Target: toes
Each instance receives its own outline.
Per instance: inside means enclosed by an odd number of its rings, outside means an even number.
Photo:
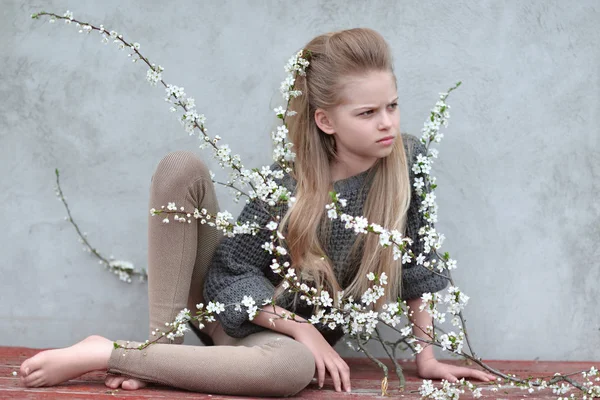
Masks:
[[[34,371],[25,377],[24,376],[23,382],[25,386],[30,387],[37,387],[42,386],[44,382],[43,375],[42,371],[37,370],[39,371]]]
[[[40,387],[47,386],[45,378],[40,376],[41,377],[36,378],[29,386],[30,387]]]
[[[45,355],[47,351],[42,351],[24,361],[20,367],[20,375],[26,377],[35,371],[40,369],[43,363],[43,360],[46,358]]]
[[[146,386],[146,383],[142,381],[135,379],[126,379],[122,384],[122,388],[126,390],[136,390],[142,388]]]
[[[21,364],[20,369],[19,368],[21,377],[26,377],[31,371],[32,373],[32,369],[30,365],[32,360],[33,359],[29,358]]]
[[[113,389],[117,389],[122,383],[126,378],[127,377],[119,376],[107,376],[105,380],[105,385],[110,388]]]

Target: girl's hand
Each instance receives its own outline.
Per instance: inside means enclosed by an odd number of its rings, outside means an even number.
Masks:
[[[328,371],[333,381],[335,390],[339,392],[343,389],[347,392],[351,392],[350,377],[350,370],[347,364],[323,337],[317,329],[313,325],[307,324],[298,324],[298,328],[294,333],[294,339],[308,347],[314,356],[318,377],[318,384],[321,389],[324,383],[326,370]]]
[[[417,368],[418,374],[421,378],[436,379],[444,379],[455,384],[460,378],[474,378],[485,382],[494,381],[496,377],[486,372],[469,368],[441,363],[434,358],[430,358],[430,359],[418,362],[417,363]]]

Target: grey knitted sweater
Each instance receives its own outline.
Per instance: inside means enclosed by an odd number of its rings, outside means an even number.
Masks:
[[[240,303],[245,295],[253,297],[259,307],[264,299],[271,298],[274,294],[274,288],[282,279],[272,272],[270,267],[272,256],[260,246],[269,240],[270,232],[264,230],[256,235],[237,235],[232,238],[224,238],[217,249],[206,277],[204,294],[207,301],[217,301],[225,304]],[[339,283],[343,287],[347,286],[353,278],[360,259],[351,260],[348,256],[357,235],[351,230],[345,228],[342,221],[336,219],[331,222],[330,239],[325,248],[327,254],[333,264],[335,273]],[[403,266],[401,283],[403,300],[420,297],[424,292],[436,292],[447,286],[447,280],[412,262]],[[363,215],[363,207],[370,185],[370,169],[357,175],[334,182],[334,190],[348,202],[343,212],[354,216]],[[231,306],[217,316],[227,334],[233,337],[242,337],[266,329],[249,321],[247,311],[236,311]],[[417,255],[424,250],[418,236],[418,229],[425,224],[418,210],[420,201],[413,188],[407,218],[406,235],[413,239],[412,251]],[[250,201],[243,209],[237,220],[242,221],[256,221],[263,228],[272,218],[262,205]],[[418,154],[425,153],[425,148],[416,137],[409,135],[402,135],[408,162],[411,186],[414,178],[411,166]],[[282,296],[277,304],[308,319],[312,313],[312,308],[304,304],[293,307],[289,296]],[[344,336],[341,329],[332,330],[324,326],[315,325],[331,345]],[[286,173],[281,183],[291,191],[295,192],[295,181]],[[287,206],[283,206],[276,210],[276,215],[284,215]]]

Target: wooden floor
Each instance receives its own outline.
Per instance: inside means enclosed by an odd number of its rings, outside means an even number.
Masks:
[[[233,396],[211,395],[187,392],[160,386],[152,386],[136,391],[110,390],[103,385],[104,373],[90,373],[57,387],[29,389],[20,386],[18,377],[13,376],[13,371],[17,371],[22,361],[41,350],[13,347],[0,347],[0,399],[100,399],[104,398],[143,399],[208,399],[215,400],[240,398]],[[346,359],[351,368],[353,393],[349,394],[335,392],[329,383],[320,391],[315,383],[312,384],[295,397],[306,399],[333,399],[380,398],[382,372],[366,359]],[[522,376],[550,376],[557,372],[567,373],[585,370],[593,366],[600,367],[600,362],[547,362],[525,361],[489,361],[488,364],[506,373],[512,373]],[[402,363],[408,383],[403,392],[398,392],[398,380],[394,375],[390,381],[388,392],[390,398],[419,399],[418,389],[422,381],[417,377],[413,362]],[[530,393],[515,388],[503,387],[497,392],[489,391],[490,387],[483,387],[483,399],[554,399],[558,397],[549,391]],[[466,394],[460,398],[472,398]],[[460,364],[457,360],[450,362]]]

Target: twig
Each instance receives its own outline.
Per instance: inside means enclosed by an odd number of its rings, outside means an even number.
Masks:
[[[373,362],[379,366],[383,370],[384,376],[381,386],[382,386],[382,396],[387,396],[388,368],[386,365],[369,353],[367,349],[366,349],[361,341],[360,335],[356,335],[356,341],[360,350]]]
[[[67,212],[68,217],[67,219],[75,229],[81,241],[81,243],[85,245],[89,252],[99,259],[104,266],[117,274],[121,276],[127,276],[130,283],[130,275],[138,276],[142,279],[147,279],[147,274],[145,269],[135,270],[137,269],[128,269],[113,263],[100,254],[90,243],[87,238],[85,233],[82,233],[79,227],[73,218],[69,207],[60,185],[60,179],[59,170],[55,168],[57,195],[63,204]]]
[[[403,390],[405,386],[405,379],[402,368],[397,361],[395,357],[395,350],[392,354],[388,349],[386,342],[384,341],[378,328],[375,328],[375,332],[378,339],[385,351],[388,356],[392,361],[395,367],[395,371],[397,376],[399,380],[399,390]]]

